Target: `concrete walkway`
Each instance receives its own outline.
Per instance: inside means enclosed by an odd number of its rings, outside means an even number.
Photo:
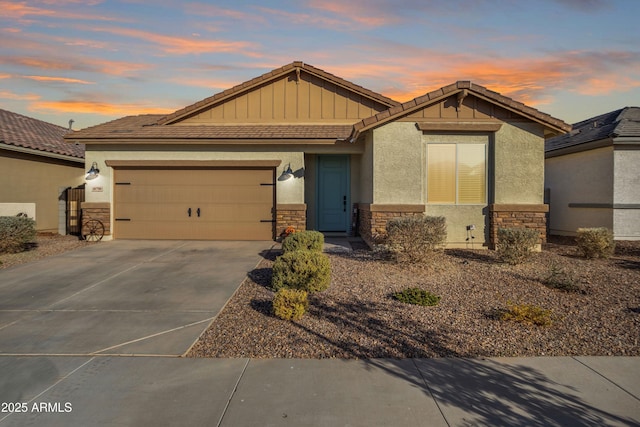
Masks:
[[[0,272],[0,427],[9,426],[344,426],[640,426],[640,357],[596,357],[374,360],[226,359],[190,359],[179,357],[202,332],[260,258],[265,242],[252,244],[199,242],[135,242],[117,241],[8,269]],[[334,251],[350,250],[348,242],[331,240],[326,249]]]
[[[609,358],[603,357],[547,358],[374,360],[367,361],[278,359],[274,360],[226,359],[193,359],[158,357],[0,357],[0,401],[5,403],[0,414],[0,426],[130,426],[449,426],[640,426],[640,358]],[[9,405],[17,403],[27,412],[17,413]]]

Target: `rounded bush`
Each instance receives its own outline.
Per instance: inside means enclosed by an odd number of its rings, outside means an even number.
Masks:
[[[317,231],[308,230],[306,231],[296,232],[288,235],[282,243],[282,249],[284,253],[302,250],[307,250],[311,251],[322,252],[324,245],[324,235]]]
[[[35,221],[30,218],[22,216],[10,217],[4,216],[0,218],[0,253],[15,253],[24,251],[28,244],[35,241],[36,236]]]
[[[578,228],[577,233],[576,242],[578,247],[586,258],[607,258],[615,252],[615,244],[612,231],[606,228]]]
[[[498,239],[497,244],[497,250],[498,258],[502,261],[514,265],[525,262],[529,258],[535,247],[540,242],[540,234],[536,229],[522,228],[499,228],[497,234]]]
[[[298,320],[302,318],[308,307],[308,297],[307,292],[302,290],[282,288],[275,295],[273,301],[273,311],[274,315],[283,320]]]
[[[426,216],[413,216],[409,217],[404,217],[394,218],[388,221],[386,227],[388,247],[395,257],[398,262],[416,263],[427,260],[438,250],[442,249],[446,241],[447,234],[446,227],[446,220],[444,217]]]
[[[328,257],[324,254],[320,252],[302,251],[286,252],[275,260],[273,267],[272,287],[276,290],[284,288],[288,288],[304,290],[310,293],[323,291],[327,289],[330,283],[331,275],[330,263]]]

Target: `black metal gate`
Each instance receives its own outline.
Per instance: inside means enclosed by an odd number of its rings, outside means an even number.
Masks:
[[[66,191],[66,233],[72,235],[76,235],[80,236],[82,225],[82,217],[81,205],[85,197],[85,192],[84,185],[74,188],[68,188]]]

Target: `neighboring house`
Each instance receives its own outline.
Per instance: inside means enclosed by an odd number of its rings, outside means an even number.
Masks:
[[[391,217],[411,215],[444,215],[447,219],[449,244],[492,245],[499,226],[524,226],[539,229],[544,239],[546,206],[543,202],[544,138],[569,131],[568,124],[470,82],[458,82],[402,104],[302,62],[294,62],[165,116],[151,115],[127,117],[69,134],[67,141],[86,143],[87,162],[96,162],[101,176],[87,185],[83,216],[101,219],[115,238],[200,239],[275,239],[289,226],[346,234],[358,232],[368,243],[385,232],[386,221]]]
[[[77,186],[84,182],[84,146],[66,143],[62,137],[68,132],[66,128],[0,109],[0,207],[3,215],[12,214],[11,208],[21,210],[30,204],[35,204],[36,230],[43,232],[64,232],[64,211],[59,200],[65,188]]]
[[[549,139],[546,143],[546,160],[545,185],[550,195],[550,234],[565,235],[574,235],[579,227],[605,227],[612,230],[616,240],[640,240],[640,107],[627,107],[573,124],[573,131],[569,134]]]

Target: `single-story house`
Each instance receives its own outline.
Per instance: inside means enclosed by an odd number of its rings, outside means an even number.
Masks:
[[[65,188],[81,185],[84,181],[84,146],[80,144],[69,144],[64,141],[63,136],[68,132],[66,128],[5,110],[0,109],[0,215],[12,216],[18,213],[25,213],[35,218],[37,230],[41,232],[58,232],[65,233],[65,205],[63,200]],[[36,212],[30,212],[33,206]]]
[[[410,215],[444,215],[447,219],[450,245],[474,244],[492,246],[499,226],[524,226],[539,229],[544,240],[546,206],[543,202],[544,160],[544,139],[571,130],[569,124],[466,80],[457,82],[402,104],[305,63],[294,62],[167,115],[147,115],[127,117],[66,135],[67,141],[85,143],[88,163],[96,162],[101,175],[87,184],[83,216],[101,219],[114,239],[275,239],[288,227],[346,234],[360,234],[369,244],[384,233],[388,218]]]
[[[575,235],[577,229],[583,227],[605,227],[613,231],[615,240],[640,240],[640,107],[626,107],[573,124],[573,130],[568,134],[548,139],[545,148],[545,186],[548,190],[550,203],[550,234],[561,235]]]

